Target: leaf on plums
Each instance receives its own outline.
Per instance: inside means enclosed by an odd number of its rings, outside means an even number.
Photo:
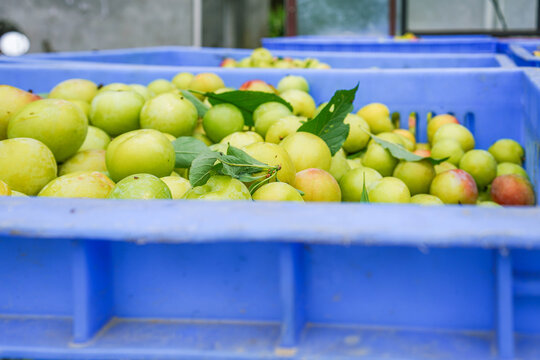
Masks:
[[[252,157],[242,150],[238,148],[229,145],[227,151],[227,155],[235,156],[237,158],[243,160],[246,164],[257,165],[263,165],[267,166],[267,164],[265,164],[259,161]]]
[[[198,98],[193,95],[193,94],[186,90],[180,90],[180,91],[184,97],[188,100],[196,107],[198,114],[199,117],[204,117],[204,116],[209,109],[209,107],[198,99]]]
[[[322,138],[327,144],[331,152],[332,156],[341,148],[349,133],[350,126],[344,123],[345,118],[353,109],[353,102],[359,86],[358,83],[356,87],[350,90],[337,90],[326,106],[322,109],[316,117],[302,125],[297,131],[308,132],[314,134]]]
[[[435,159],[431,157],[424,157],[413,153],[409,151],[402,146],[385,140],[377,136],[370,133],[371,138],[377,143],[390,152],[393,157],[397,159],[402,160],[413,162],[424,160],[428,160],[432,165],[436,165],[447,160],[449,158],[439,159]]]
[[[241,181],[248,182],[264,179],[264,174],[260,174],[256,177],[251,175],[263,172],[270,172],[274,168],[253,158],[243,151],[229,145],[227,151],[227,155],[221,155],[219,159],[223,165],[223,169],[222,170],[224,175],[228,175]]]
[[[254,126],[253,117],[252,118],[253,113],[257,107],[264,103],[271,102],[278,102],[288,107],[291,111],[293,110],[292,106],[278,95],[264,92],[254,91],[243,91],[237,90],[235,91],[225,92],[220,94],[212,93],[205,93],[194,91],[193,92],[206,96],[211,104],[214,105],[225,103],[231,104],[237,107],[241,112],[244,118],[245,125],[250,126]]]
[[[188,136],[184,136],[178,138],[172,143],[176,154],[175,168],[189,168],[194,160],[200,155],[204,153],[212,152],[205,143],[195,138]]]
[[[370,202],[368,193],[365,182],[365,173],[363,173],[363,184],[361,197],[360,202],[363,203],[368,203]]]
[[[193,187],[204,185],[212,175],[220,174],[221,163],[216,164],[216,160],[219,160],[220,154],[216,152],[209,152],[207,153],[203,153],[193,160],[189,173],[189,181]]]
[[[229,145],[226,154],[216,151],[212,151],[205,146],[205,150],[193,141],[183,140],[185,146],[186,142],[192,151],[182,153],[183,157],[180,164],[185,165],[191,158],[191,166],[189,174],[189,180],[193,187],[204,185],[212,175],[226,175],[244,182],[253,182],[252,186],[259,184],[256,188],[269,181],[276,176],[279,167],[265,164],[253,158],[243,151]],[[196,156],[192,160],[191,156]],[[179,141],[180,145],[183,142]]]

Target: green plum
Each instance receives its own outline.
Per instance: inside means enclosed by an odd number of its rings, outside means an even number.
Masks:
[[[244,124],[244,119],[242,113],[236,106],[229,104],[220,104],[215,106],[214,106],[207,111],[203,119],[203,126],[207,136],[214,142],[216,143],[220,142],[223,138],[235,132],[242,131]]]
[[[390,152],[377,143],[375,141],[371,140],[368,145],[367,150],[365,154],[362,159],[362,165],[372,168],[376,170],[383,176],[391,176],[395,168],[398,163],[398,160],[392,156]]]
[[[96,127],[92,126],[88,126],[87,134],[85,140],[81,146],[78,151],[80,152],[88,150],[106,150],[111,140],[110,136],[104,131]]]
[[[140,113],[145,101],[143,97],[134,91],[131,90],[127,91],[101,91],[94,99],[91,105],[90,120],[90,124],[101,129],[111,136],[116,136],[139,128]]]
[[[152,93],[156,95],[156,96],[161,94],[170,92],[177,89],[176,86],[169,81],[165,79],[156,79],[147,85],[147,89]]]
[[[59,175],[60,177],[69,173],[84,171],[95,171],[106,172],[107,170],[105,158],[106,156],[106,150],[87,150],[85,151],[79,152],[58,167]]]
[[[175,162],[175,152],[172,143],[160,132],[156,130],[144,129],[126,133],[114,139],[110,144],[106,153],[106,164],[112,180],[117,182],[130,175],[141,173],[145,173],[160,177],[164,177],[170,175],[174,168]]]
[[[341,201],[341,190],[339,185],[335,178],[329,173],[321,169],[315,168],[309,168],[301,171],[296,174],[295,188],[303,192],[302,198],[306,201],[313,202],[337,202]]]
[[[246,153],[255,159],[265,164],[272,166],[279,166],[280,168],[277,174],[277,179],[281,182],[287,183],[294,186],[296,175],[296,170],[291,158],[285,149],[276,144],[260,142],[256,142],[245,147],[243,149]]]
[[[351,170],[342,177],[339,182],[342,193],[342,200],[349,202],[357,202],[361,201],[365,180],[365,184],[366,190],[374,183],[382,178],[382,175],[373,169],[365,167],[360,167]]]
[[[449,158],[445,161],[451,164],[457,166],[465,153],[460,144],[456,141],[452,139],[443,139],[434,144],[431,149],[431,156],[435,159],[442,159]]]
[[[528,179],[529,179],[528,175],[524,168],[519,165],[515,163],[506,162],[502,162],[497,165],[497,176],[509,174],[513,174],[520,175]]]
[[[479,188],[483,188],[490,184],[497,175],[497,163],[495,159],[488,151],[482,150],[470,150],[462,157],[459,164],[459,168],[469,173],[474,179]]]
[[[302,125],[305,118],[300,117],[293,115],[289,115],[291,116],[286,116],[280,119],[271,125],[266,133],[265,141],[271,143],[278,144],[284,139],[288,136],[296,132]]]
[[[134,91],[143,97],[145,101],[148,101],[153,95],[151,91],[145,86],[140,84],[130,84],[129,87],[130,87],[132,91]]]
[[[192,134],[197,124],[198,114],[196,107],[188,100],[182,96],[171,93],[163,93],[146,102],[142,108],[140,115],[140,122],[141,128],[158,130],[165,133],[168,133],[176,137],[184,136],[188,136]]]
[[[343,143],[343,148],[349,153],[354,153],[364,149],[367,145],[370,139],[370,134],[369,136],[370,129],[368,123],[363,119],[359,116],[354,114],[348,114],[343,122],[350,125],[349,133],[344,144]]]
[[[277,89],[280,94],[288,90],[295,89],[303,91],[309,94],[309,85],[307,81],[304,77],[300,76],[292,75],[287,75],[280,80],[278,84]]]
[[[362,158],[363,157],[356,157],[352,159],[347,159],[347,163],[348,163],[351,169],[354,169],[363,167]]]
[[[174,176],[167,176],[160,179],[167,185],[171,192],[172,199],[182,199],[186,192],[191,189],[191,185],[188,180],[178,175]]]
[[[376,181],[368,187],[369,201],[375,203],[409,203],[411,197],[410,192],[406,184],[402,181],[394,177],[384,177],[381,179]]]
[[[448,170],[457,169],[457,167],[453,164],[447,161],[442,162],[434,166],[435,172],[437,174]]]
[[[71,102],[81,109],[81,110],[85,115],[87,118],[88,119],[91,107],[90,104],[84,101],[80,100],[68,100]]]
[[[208,92],[213,92],[226,86],[225,85],[222,79],[218,75],[211,73],[201,73],[194,76],[190,83],[188,87],[189,90],[193,90],[205,93]],[[202,100],[205,96],[198,94],[193,94],[197,97]]]
[[[288,107],[278,102],[268,102],[262,104],[256,108],[253,114],[253,119],[255,126],[255,131],[263,137],[265,137],[270,126],[275,123],[279,120],[285,117],[293,115]]]
[[[303,198],[297,190],[289,184],[281,182],[273,182],[264,185],[259,188],[253,195],[253,200],[258,201],[287,201],[304,202]]]
[[[270,51],[266,49],[261,47],[262,48],[258,48],[254,49],[250,57],[252,62],[256,68],[260,65],[257,64],[262,63],[267,63],[272,62],[273,58],[273,57]]]
[[[155,176],[150,174],[141,173],[131,175],[118,182],[108,196],[109,199],[139,199],[143,200],[164,199],[172,199],[171,192],[167,184]]]
[[[347,173],[351,168],[347,160],[346,155],[342,147],[338,152],[336,152],[332,158],[331,164],[330,166],[329,173],[339,182],[343,175]]]
[[[50,99],[78,100],[90,103],[95,96],[97,95],[98,91],[97,85],[93,82],[89,80],[83,79],[71,79],[62,82],[55,86],[50,92],[48,96],[49,100]]]
[[[438,142],[444,139],[451,139],[457,141],[465,152],[474,149],[475,141],[473,136],[471,132],[465,127],[459,124],[452,123],[448,123],[443,125],[437,130],[433,136],[432,143],[434,146]]]
[[[486,207],[503,207],[495,202],[489,201],[481,201],[477,202],[478,207],[479,206]]]
[[[446,124],[454,123],[455,124],[459,124],[458,120],[453,116],[449,114],[442,114],[434,117],[429,120],[427,127],[427,135],[429,143],[431,143],[433,139],[433,137],[436,131],[442,126]]]
[[[0,140],[3,140],[7,138],[7,133],[8,123],[11,118],[28,104],[41,98],[39,96],[8,85],[0,85]]]
[[[304,132],[298,132],[290,135],[282,141],[279,145],[285,149],[291,158],[295,168],[298,172],[310,168],[316,168],[328,171],[330,168],[332,158],[330,150],[325,142],[319,137],[313,134]]]
[[[307,93],[301,90],[295,89],[291,89],[282,93],[280,96],[290,104],[292,105],[294,115],[304,116],[311,119],[314,115],[316,110],[316,106],[315,102],[311,96]]]
[[[240,86],[239,90],[250,91],[266,92],[267,93],[275,94],[276,92],[275,88],[271,85],[261,80],[251,80],[244,83]]]
[[[194,187],[185,194],[184,199],[218,200],[251,200],[251,196],[247,187],[240,181],[229,176],[216,175],[211,177],[205,185]]]
[[[258,133],[250,131],[245,132],[236,132],[229,135],[223,138],[220,143],[227,144],[237,148],[241,148],[257,142],[264,142],[264,140]]]
[[[122,83],[112,83],[99,88],[98,93],[109,91],[133,91],[132,87],[126,84]]]
[[[17,138],[0,141],[0,170],[0,180],[4,181],[13,190],[29,195],[35,195],[48,183],[56,177],[57,173],[57,164],[53,154],[49,148],[39,141],[28,138]]]
[[[67,174],[59,177],[53,180],[49,183],[39,192],[38,196],[43,197],[56,197],[79,198],[106,198],[110,192],[115,186],[114,182],[101,172],[81,171]]]
[[[237,65],[236,60],[235,60],[231,58],[226,58],[220,63],[220,67],[227,68],[233,68],[237,67]]]
[[[465,171],[461,169],[455,169],[442,172],[435,176],[430,187],[430,194],[437,196],[440,199],[446,204],[475,204],[478,197],[478,192],[477,185],[473,177]]]
[[[414,195],[424,193],[428,193],[432,181],[436,174],[433,166],[428,160],[422,160],[414,162],[406,161],[401,161],[394,170],[393,176],[401,180],[406,184],[410,191],[410,195]]]
[[[494,157],[498,163],[508,162],[513,163],[520,165],[522,164],[525,152],[522,146],[517,142],[513,140],[509,139],[500,139],[493,144],[489,149],[489,151]]]
[[[10,196],[12,195],[12,191],[10,187],[4,182],[0,180],[0,196]]]
[[[194,75],[188,72],[183,72],[176,74],[172,80],[172,83],[179,89],[183,90],[187,90],[188,89],[190,84],[194,77]]]
[[[382,132],[389,132],[395,129],[394,128],[390,115],[390,111],[384,104],[378,103],[372,103],[363,107],[359,110],[357,114],[365,120],[368,124],[370,129],[373,134],[378,134]]]
[[[432,206],[433,205],[444,205],[444,203],[437,197],[433,195],[425,194],[419,194],[412,196],[410,202],[411,204],[424,205]]]
[[[8,138],[16,138],[20,137],[33,138],[42,142],[51,149],[57,161],[61,162],[67,159],[76,153],[83,143],[86,137],[88,128],[88,121],[81,109],[69,101],[58,99],[45,99],[31,102],[10,119],[8,126]]]

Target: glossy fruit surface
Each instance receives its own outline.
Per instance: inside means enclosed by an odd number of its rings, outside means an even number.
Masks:
[[[132,131],[115,138],[110,144],[106,153],[106,160],[107,168],[113,181],[117,182],[130,175],[142,173],[150,174],[159,177],[164,177],[170,175],[174,168],[175,162],[175,152],[172,143],[160,132],[156,130],[145,129]]]
[[[301,171],[296,174],[295,188],[305,193],[302,197],[304,201],[323,202],[337,202],[341,201],[341,190],[338,183],[332,175],[322,169],[314,168],[310,168]]]
[[[114,182],[101,172],[91,172],[80,171],[61,176],[53,180],[49,183],[39,192],[38,196],[45,197],[56,197],[79,198],[106,198],[110,192],[115,186]]]
[[[162,199],[172,199],[171,193],[167,185],[157,177],[152,174],[134,174],[129,176],[118,182],[108,196],[109,199],[139,199],[143,200]]]
[[[27,105],[10,120],[8,127],[8,138],[32,138],[40,141],[46,145],[53,153],[57,161],[61,162],[67,159],[76,153],[83,143],[86,137],[88,128],[88,120],[80,108],[67,100],[55,99],[46,99],[33,102]]]
[[[227,176],[216,175],[211,177],[205,185],[194,187],[185,194],[184,198],[187,199],[214,200],[250,200],[251,196],[246,186],[238,180]]]
[[[280,144],[287,152],[290,156],[297,172],[310,168],[318,168],[326,171],[330,168],[332,156],[327,144],[319,137],[310,133],[302,132],[298,132],[288,136]]]
[[[0,180],[4,181],[13,190],[18,191],[28,195],[36,195],[43,187],[57,176],[57,164],[53,154],[44,144],[34,139],[26,138],[17,138],[0,141]]]

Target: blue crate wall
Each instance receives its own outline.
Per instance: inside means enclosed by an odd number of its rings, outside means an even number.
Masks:
[[[534,55],[533,52],[539,49],[540,45],[540,39],[535,41],[521,41],[507,44],[507,53],[510,58],[514,61],[516,65],[520,66],[535,67],[540,67],[540,58]]]
[[[539,208],[496,209],[450,206],[429,209],[407,205],[217,203],[157,201],[120,201],[0,198],[0,289],[10,295],[0,298],[0,356],[54,359],[172,358],[207,359],[312,358],[475,359],[537,359],[540,339],[538,292]],[[417,70],[293,72],[307,76],[317,103],[328,99],[336,89],[352,87],[360,83],[355,109],[370,101],[380,101],[401,114],[403,124],[409,112],[418,112],[421,122],[430,111],[439,113],[453,111],[461,121],[468,115],[481,149],[500,137],[513,137],[532,149],[538,149],[539,79],[534,71],[512,70]],[[136,82],[145,84],[159,77],[170,78],[180,71],[204,72],[205,68],[116,67],[8,65],[0,68],[1,82],[45,93],[60,81],[78,76],[100,82]],[[237,86],[255,77],[276,84],[282,74],[269,70],[218,70],[227,85]],[[538,154],[528,152],[527,168],[538,190]]]
[[[295,37],[263,38],[262,43],[263,47],[274,50],[330,51],[382,52],[389,52],[404,53],[408,52],[435,53],[493,53],[497,51],[497,40],[493,38],[473,37],[449,37],[447,38],[441,37],[410,40],[404,40],[383,38],[331,37],[314,37],[309,38]]]
[[[157,47],[156,48],[126,49],[79,52],[32,54],[18,58],[0,57],[0,62],[34,62],[38,60],[47,61],[68,61],[116,64],[129,64],[175,66],[198,66],[219,67],[222,61],[228,57],[238,60],[251,54],[252,50],[242,49],[175,47]],[[479,54],[452,54],[382,53],[333,52],[273,51],[274,56],[305,59],[306,58],[316,58],[334,68],[441,68],[468,67],[511,67],[515,65],[506,55],[481,53]]]

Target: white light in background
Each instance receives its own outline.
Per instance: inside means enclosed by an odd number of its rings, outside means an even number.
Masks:
[[[14,32],[8,32],[0,37],[0,52],[7,56],[19,56],[23,55],[27,53],[30,47],[30,42],[27,36],[21,33],[12,31]]]

